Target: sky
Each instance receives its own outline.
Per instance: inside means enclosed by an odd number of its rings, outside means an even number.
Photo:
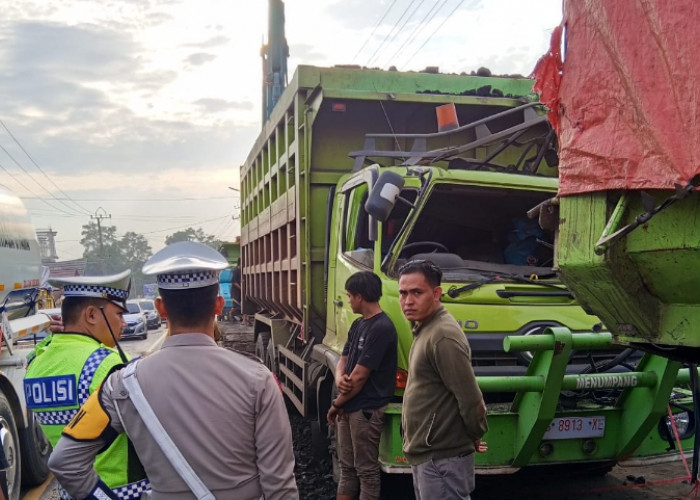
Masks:
[[[36,228],[55,230],[59,260],[82,258],[81,227],[100,216],[102,225],[115,225],[118,237],[131,230],[146,236],[154,252],[163,247],[165,236],[192,226],[223,240],[231,240],[241,233],[238,221],[239,192],[239,170],[261,129],[261,46],[267,39],[267,0],[14,0],[4,5],[0,23],[0,181],[24,200]],[[289,79],[299,64],[329,67],[338,64],[355,64],[382,69],[417,70],[436,65],[445,73],[471,72],[485,66],[495,74],[530,74],[538,58],[547,51],[552,28],[561,21],[562,0],[285,0]]]

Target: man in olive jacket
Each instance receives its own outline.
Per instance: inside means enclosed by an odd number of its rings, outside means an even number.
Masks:
[[[440,302],[442,271],[430,261],[410,261],[399,269],[399,287],[400,303],[405,317],[413,323],[414,338],[409,357],[407,386],[404,393],[402,414],[403,436],[403,451],[412,468],[414,488],[417,500],[436,498],[443,500],[468,499],[475,486],[474,469],[474,452],[487,450],[481,438],[487,430],[486,407],[472,368],[470,348],[465,335],[456,321]]]

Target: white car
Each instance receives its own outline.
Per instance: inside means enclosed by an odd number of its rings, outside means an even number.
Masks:
[[[137,299],[134,301],[138,303],[141,309],[146,315],[147,329],[156,329],[160,327],[161,323],[161,318],[155,307],[154,301],[150,299]]]
[[[127,306],[128,312],[123,315],[124,320],[126,324],[122,331],[121,339],[134,338],[147,339],[148,331],[146,324],[146,318],[145,314],[141,309],[138,304],[132,301],[127,301]]]

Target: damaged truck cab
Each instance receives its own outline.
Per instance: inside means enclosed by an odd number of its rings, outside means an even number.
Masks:
[[[692,435],[684,405],[686,392],[670,392],[678,377],[678,364],[615,345],[598,318],[585,312],[560,280],[554,264],[557,227],[548,202],[557,192],[557,143],[532,90],[532,80],[302,66],[286,89],[242,168],[242,245],[244,302],[256,304],[255,325],[256,352],[277,375],[285,395],[301,414],[311,420],[318,453],[334,453],[334,436],[324,420],[335,390],[333,374],[354,317],[343,290],[346,279],[356,271],[371,270],[380,276],[383,286],[381,305],[398,331],[398,366],[395,397],[390,404],[380,445],[380,465],[386,473],[411,472],[401,450],[401,402],[413,333],[398,304],[398,267],[409,260],[430,259],[444,270],[442,303],[459,322],[471,345],[473,366],[489,409],[489,453],[476,455],[477,472],[509,472],[525,466],[562,464],[605,469],[624,457],[666,460],[678,456],[666,449],[676,446],[666,408],[671,398],[681,446],[689,446]],[[435,108],[446,105],[454,112],[454,123],[438,132]]]

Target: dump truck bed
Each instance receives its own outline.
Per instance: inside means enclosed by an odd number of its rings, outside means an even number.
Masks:
[[[328,223],[327,208],[333,187],[342,175],[358,167],[348,153],[363,148],[365,133],[421,133],[437,131],[435,107],[455,102],[459,123],[469,123],[494,113],[494,106],[507,108],[532,99],[532,80],[521,78],[478,77],[424,73],[406,73],[350,68],[324,68],[300,66],[264,127],[241,170],[241,204],[243,268],[246,298],[265,310],[310,328],[322,336],[325,328],[325,282]],[[390,145],[405,150],[412,146],[408,143]]]

